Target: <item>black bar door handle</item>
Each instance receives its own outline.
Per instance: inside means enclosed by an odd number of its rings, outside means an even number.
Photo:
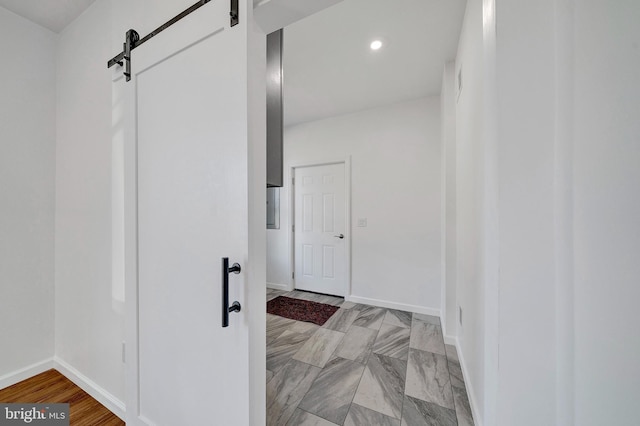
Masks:
[[[229,306],[229,274],[232,273],[239,274],[241,271],[241,266],[237,263],[235,263],[229,268],[229,258],[222,258],[222,280],[223,284],[222,291],[222,328],[228,327],[229,323],[229,313],[234,312],[241,312],[241,304],[235,300],[231,306]]]

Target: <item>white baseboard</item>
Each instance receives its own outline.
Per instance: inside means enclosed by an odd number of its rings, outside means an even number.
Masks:
[[[457,343],[457,339],[455,336],[445,335],[443,336],[445,344],[450,345],[456,346],[456,349],[458,349]]]
[[[52,357],[10,373],[0,376],[0,390],[10,386],[11,386],[24,380],[54,368],[54,361]]]
[[[475,388],[468,373],[467,365],[460,347],[459,340],[455,337],[449,337],[455,340],[454,342],[460,363],[466,388],[470,406],[472,413],[474,424],[476,426],[483,426],[483,419],[481,419],[478,405],[476,395]]]
[[[267,288],[276,289],[278,290],[289,291],[289,287],[287,284],[283,284],[271,283],[267,282],[266,285]]]
[[[382,300],[361,297],[352,295],[345,298],[346,301],[364,304],[386,308],[406,311],[416,313],[440,317],[440,310],[436,309],[413,305],[399,303]]]
[[[81,373],[73,367],[58,357],[54,357],[53,362],[54,368],[74,383],[107,408],[121,419],[125,421],[125,404],[120,400],[93,381]]]

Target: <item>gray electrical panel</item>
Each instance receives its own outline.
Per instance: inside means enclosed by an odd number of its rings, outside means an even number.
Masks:
[[[283,82],[282,61],[283,39],[283,29],[271,33],[267,37],[267,137],[267,187],[283,187]]]

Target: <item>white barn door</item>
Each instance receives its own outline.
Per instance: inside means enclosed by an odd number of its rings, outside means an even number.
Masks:
[[[259,335],[259,321],[251,321],[247,308],[253,305],[264,306],[264,292],[248,290],[248,275],[250,207],[251,146],[249,142],[248,52],[249,38],[247,0],[240,0],[240,24],[230,28],[229,1],[212,1],[132,52],[132,80],[116,82],[124,92],[125,173],[127,386],[127,424],[167,426],[186,425],[249,425],[252,394],[249,374],[259,374],[250,360],[250,335]],[[238,300],[244,309],[229,315],[229,327],[222,328],[222,260],[223,256],[242,265],[242,273],[229,275],[230,304]]]

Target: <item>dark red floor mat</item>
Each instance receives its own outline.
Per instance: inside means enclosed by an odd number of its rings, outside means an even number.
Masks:
[[[321,326],[339,309],[339,307],[315,302],[291,298],[283,296],[280,296],[267,302],[267,312],[271,314],[295,320],[314,323]]]

